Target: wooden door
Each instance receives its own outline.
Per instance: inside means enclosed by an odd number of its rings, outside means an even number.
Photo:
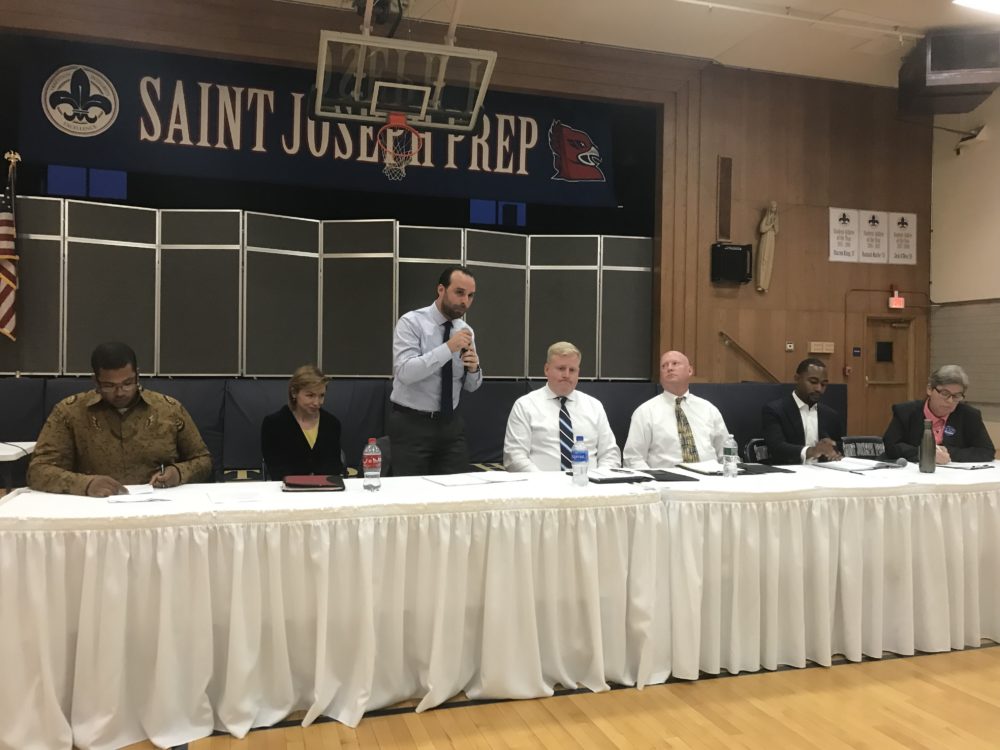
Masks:
[[[908,400],[915,389],[914,328],[912,317],[867,316],[864,364],[865,399],[864,434],[881,435],[890,421],[892,404]]]

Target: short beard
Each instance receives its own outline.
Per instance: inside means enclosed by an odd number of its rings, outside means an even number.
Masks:
[[[464,311],[461,311],[457,308],[442,300],[441,306],[441,310],[444,315],[450,319],[453,320],[460,318],[464,315]]]

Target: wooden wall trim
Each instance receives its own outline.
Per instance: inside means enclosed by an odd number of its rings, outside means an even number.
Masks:
[[[937,308],[943,308],[960,307],[976,305],[992,305],[1000,303],[1000,298],[982,298],[984,299],[966,300],[960,300],[945,302],[940,302],[932,303],[932,307]]]

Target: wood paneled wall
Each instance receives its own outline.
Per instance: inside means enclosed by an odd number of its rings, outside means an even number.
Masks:
[[[915,398],[922,390],[928,359],[927,309],[929,285],[931,130],[928,122],[903,121],[896,116],[895,90],[713,67],[705,70],[701,79],[701,121],[699,234],[695,249],[697,270],[689,279],[697,300],[697,332],[693,349],[701,375],[723,382],[759,378],[759,372],[730,348],[720,345],[718,331],[725,331],[782,380],[790,379],[796,364],[807,355],[808,341],[833,341],[837,352],[827,356],[831,381],[848,383],[850,433],[881,433],[888,421],[888,414],[866,414],[865,360],[872,355],[865,343],[866,315],[886,315],[890,284],[904,291],[910,307],[899,316],[914,317]],[[733,157],[733,242],[756,244],[758,223],[770,200],[779,204],[780,229],[770,290],[760,294],[753,283],[737,287],[710,284],[707,251],[715,236],[715,176],[718,155]],[[828,261],[828,210],[829,206],[917,213],[918,219],[918,263],[914,266],[832,263]],[[852,357],[852,347],[862,346],[862,357]],[[785,352],[785,341],[794,342],[795,352]]]
[[[863,343],[865,313],[884,312],[890,284],[913,292],[911,302],[925,303],[928,287],[931,133],[928,123],[912,124],[896,119],[894,90],[729,69],[700,61],[616,48],[459,28],[459,45],[495,49],[499,54],[493,87],[510,90],[654,104],[661,110],[661,143],[650,145],[662,176],[656,191],[658,256],[655,293],[656,351],[677,348],[690,354],[699,380],[716,381],[759,379],[759,373],[718,339],[723,329],[783,380],[789,377],[808,340],[834,341],[838,351],[830,358],[832,379],[840,383],[845,364],[853,365],[849,347]],[[0,24],[12,29],[308,67],[314,65],[319,29],[358,30],[359,18],[352,13],[266,0],[33,0],[0,0]],[[779,202],[781,224],[771,291],[762,296],[750,284],[739,288],[712,286],[709,281],[709,246],[715,238],[716,161],[720,154],[734,158],[733,241],[755,243],[760,212],[770,199]],[[916,267],[834,264],[827,262],[827,207],[831,205],[916,212],[919,218],[919,263]],[[849,377],[851,432],[868,428],[861,422],[864,388],[861,376]],[[398,36],[423,41],[442,41],[444,26],[404,22]],[[917,336],[923,370],[927,361],[926,322]],[[786,339],[797,343],[794,354],[783,351]]]

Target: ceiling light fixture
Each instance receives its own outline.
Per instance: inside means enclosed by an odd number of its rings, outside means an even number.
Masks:
[[[973,9],[995,14],[1000,14],[1000,0],[952,0],[953,4]]]

